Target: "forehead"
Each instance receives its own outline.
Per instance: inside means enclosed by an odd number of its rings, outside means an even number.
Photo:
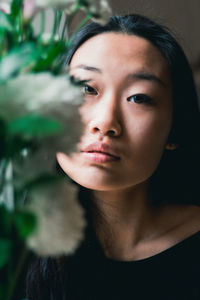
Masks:
[[[142,70],[153,73],[157,76],[166,81],[170,82],[170,76],[168,62],[159,50],[155,46],[145,39],[134,35],[130,35],[123,33],[116,33],[111,32],[107,33],[102,33],[91,38],[84,43],[78,48],[73,57],[70,65],[71,69],[76,69],[77,66],[81,64],[97,67],[110,72],[120,71],[120,75],[137,70]]]

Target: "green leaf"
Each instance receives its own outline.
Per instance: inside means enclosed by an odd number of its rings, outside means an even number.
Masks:
[[[28,211],[19,211],[21,212],[17,212],[14,217],[14,222],[17,229],[17,231],[19,235],[22,239],[25,239],[34,232],[35,229],[37,224],[37,219],[35,215],[32,212]]]
[[[66,47],[64,42],[60,41],[61,42],[58,42],[52,46],[48,47],[48,49],[43,49],[43,54],[40,61],[37,64],[34,69],[34,71],[38,71],[36,72],[47,70],[47,69],[52,67],[52,65],[55,61],[62,53],[66,51],[67,48]]]
[[[14,17],[18,16],[21,12],[22,6],[22,1],[24,0],[13,0],[11,6],[11,15]]]
[[[8,15],[7,15],[1,11],[0,12],[0,30],[3,30],[12,31],[12,26],[9,19]]]
[[[0,300],[1,300],[5,299],[6,291],[5,287],[3,283],[1,283],[0,286]]]
[[[9,260],[9,259],[11,255],[12,244],[11,240],[2,238],[0,238],[0,268],[4,267]]]
[[[5,144],[6,134],[6,124],[4,120],[0,119],[0,159],[1,157],[1,160],[4,155]]]
[[[32,63],[37,59],[39,55],[39,51],[38,51],[33,43],[28,43],[21,45],[14,48],[5,56],[0,60],[0,84],[7,80],[8,79],[12,76],[15,75],[22,69],[26,66]]]
[[[12,224],[12,215],[10,211],[8,210],[4,204],[0,204],[0,237],[5,237],[10,235]]]
[[[37,114],[30,114],[30,115],[19,117],[7,123],[7,132],[13,135],[24,135],[28,138],[46,136],[50,135],[53,133],[59,132],[62,128],[61,124],[58,122],[49,118],[44,117],[36,115]]]

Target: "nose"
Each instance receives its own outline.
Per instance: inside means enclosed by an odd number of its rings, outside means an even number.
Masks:
[[[89,125],[89,129],[92,134],[94,134],[98,133],[104,136],[109,136],[116,137],[120,136],[122,132],[122,128],[120,120],[119,111],[119,105],[116,98],[110,96],[107,100],[105,99],[99,103],[95,109],[95,112],[91,121]]]

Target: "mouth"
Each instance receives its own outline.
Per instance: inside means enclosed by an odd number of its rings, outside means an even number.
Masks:
[[[99,153],[107,155],[113,157],[117,159],[119,159],[121,158],[117,156],[107,152],[95,150],[90,150],[92,151],[84,151],[87,153]]]
[[[91,161],[100,163],[111,162],[115,162],[120,160],[120,158],[118,155],[118,151],[112,145],[105,143],[100,142],[96,142],[87,146],[81,151],[85,158],[89,159]]]
[[[120,159],[120,157],[116,156],[106,152],[92,150],[90,151],[82,151],[82,152],[84,156],[85,157],[90,160],[94,162],[102,163],[109,162],[119,161]]]

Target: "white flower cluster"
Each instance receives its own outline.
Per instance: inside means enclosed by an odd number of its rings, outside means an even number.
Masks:
[[[55,119],[63,124],[63,130],[61,133],[40,139],[40,143],[38,149],[34,152],[28,153],[25,148],[20,159],[18,157],[12,161],[13,172],[15,175],[15,184],[20,186],[26,182],[35,178],[44,173],[55,175],[56,173],[55,165],[56,161],[56,153],[60,151],[65,153],[69,153],[75,149],[82,133],[82,124],[78,109],[82,102],[82,93],[80,88],[72,85],[66,75],[54,76],[48,73],[19,75],[18,77],[9,80],[0,86],[0,115],[8,122],[18,117],[31,113],[35,113]],[[83,237],[83,233],[86,223],[83,210],[77,201],[77,188],[65,179],[65,183],[43,186],[32,191],[29,196],[32,201],[29,208],[35,213],[38,220],[38,231],[28,241],[29,247],[39,255],[53,255],[68,254],[73,252]]]
[[[50,8],[48,7],[57,8],[64,8],[62,9],[66,8],[66,9],[72,6],[78,2],[75,0],[35,0],[36,7],[37,6],[43,8]]]
[[[81,7],[81,9],[91,13],[93,17],[92,18],[93,20],[102,24],[105,24],[108,20],[112,12],[111,8],[107,0],[85,0],[86,5]],[[36,6],[42,8],[48,8],[50,7],[62,9],[68,13],[72,12],[78,1],[74,0],[35,0],[36,2]],[[30,0],[25,0],[28,1],[32,1]]]
[[[3,13],[9,14],[10,12],[10,1],[0,1],[0,11],[5,12]]]
[[[53,112],[57,111],[64,114],[63,105],[69,105],[73,104],[74,106],[82,102],[82,94],[79,88],[71,84],[67,75],[54,76],[50,73],[46,72],[31,74],[23,74],[11,79],[0,85],[0,92],[1,96],[0,101],[0,116],[7,120],[32,112],[40,112],[44,115],[45,114],[49,115]],[[66,116],[70,116],[71,112],[72,111],[68,112],[66,108],[65,112]]]
[[[56,154],[59,152],[70,154],[75,151],[82,135],[83,129],[83,124],[79,112],[79,108],[83,101],[83,97],[80,87],[71,84],[70,79],[68,74],[54,75],[48,72],[34,73],[29,73],[30,69],[23,69],[25,73],[9,79],[5,75],[10,74],[8,71],[13,69],[13,63],[12,58],[1,67],[1,72],[2,78],[7,78],[5,82],[0,84],[0,119],[5,120],[7,126],[8,134],[14,134],[11,129],[14,123],[16,127],[17,118],[24,117],[30,114],[37,116],[42,116],[59,122],[62,126],[62,131],[58,133],[42,137],[32,135],[28,130],[20,133],[29,142],[33,137],[35,148],[24,147],[19,155],[14,158],[11,158],[6,170],[6,182],[3,193],[0,197],[0,202],[7,201],[8,207],[12,210],[14,206],[15,197],[14,188],[17,187],[23,188],[26,183],[37,178],[45,174],[52,175],[56,175]],[[28,199],[32,200],[28,203],[28,208],[35,213],[38,220],[38,226],[36,231],[28,240],[28,246],[39,255],[56,256],[73,253],[76,248],[83,238],[86,221],[84,217],[84,210],[78,203],[76,186],[66,180],[59,183],[43,185],[28,191]],[[103,24],[107,22],[111,13],[111,8],[106,0],[84,0],[84,4],[76,0],[23,0],[22,16],[25,23],[31,22],[34,16],[39,12],[48,8],[54,9],[55,11],[61,9],[65,16],[66,20],[75,9],[80,9],[84,10],[87,16],[84,20],[88,20],[91,17],[95,21]],[[55,28],[55,30],[49,35],[42,31],[39,37],[43,44],[58,41],[59,37]],[[0,0],[0,11],[6,14],[11,14],[11,0]],[[0,174],[1,172],[1,162],[0,164]]]
[[[76,6],[78,2],[77,0],[24,0],[23,7],[24,5],[23,14],[24,18],[27,19],[31,18],[41,9],[53,8],[54,9],[61,9],[67,13],[68,14],[69,14],[73,11]],[[82,6],[81,9],[91,13],[93,17],[91,18],[95,21],[101,24],[105,24],[108,20],[112,12],[111,8],[107,0],[85,0],[86,5]],[[3,12],[8,13],[10,12],[10,0],[0,0],[0,8]]]
[[[103,24],[107,23],[109,19],[112,12],[111,8],[107,0],[87,0],[88,6],[89,11],[93,14],[93,18],[92,19],[97,22],[103,25]]]
[[[84,211],[78,202],[77,197],[77,188],[72,184],[68,182],[62,183],[55,185],[41,188],[34,191],[31,196],[31,203],[28,207],[36,214],[38,221],[38,231],[37,228],[35,232],[27,241],[29,247],[35,252],[42,256],[48,255],[52,256],[56,256],[73,253],[83,239],[84,235],[84,230],[86,225],[86,221],[84,217]]]
[[[13,161],[13,165],[14,171],[18,178],[18,185],[25,180],[30,180],[42,173],[55,172],[56,152],[63,152],[68,154],[76,150],[76,147],[82,134],[83,126],[79,112],[79,107],[83,101],[81,89],[71,84],[66,75],[58,76],[54,76],[48,73],[39,73],[35,74],[31,74],[21,75],[8,81],[0,86],[0,92],[1,96],[0,101],[0,116],[4,119],[8,121],[20,116],[26,115],[29,113],[36,113],[43,116],[48,117],[57,121],[62,124],[62,132],[40,139],[39,149],[31,153],[22,153],[22,157],[20,161],[19,160]]]

